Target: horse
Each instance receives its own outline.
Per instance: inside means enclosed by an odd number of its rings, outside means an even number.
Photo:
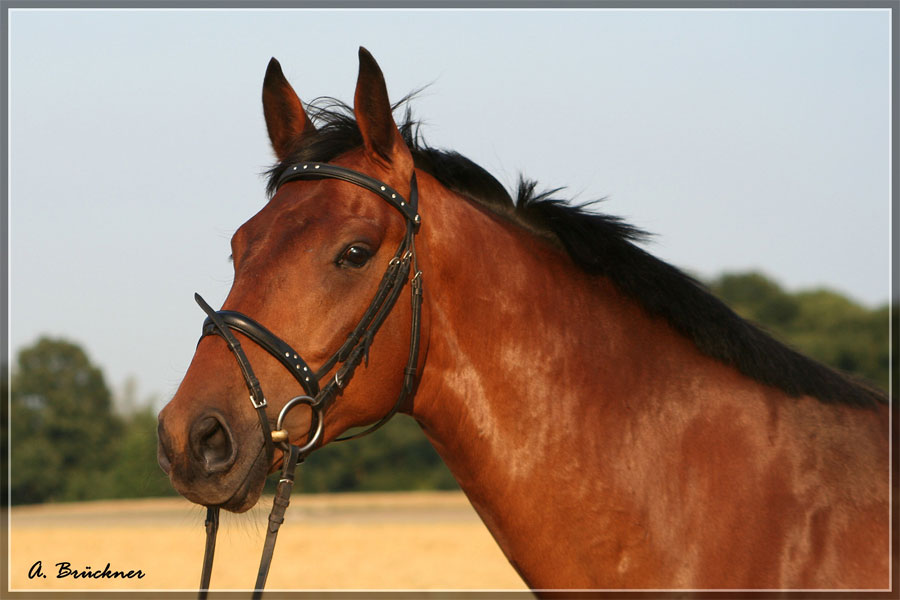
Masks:
[[[194,355],[178,390],[159,414],[159,461],[178,493],[201,505],[242,513],[258,503],[266,476],[288,459],[266,439],[277,415],[281,437],[312,452],[358,427],[377,425],[399,410],[415,419],[516,571],[531,589],[882,589],[890,587],[890,405],[884,392],[803,356],[737,315],[693,278],[638,247],[642,232],[617,218],[565,201],[522,178],[515,197],[489,173],[460,154],[427,146],[408,110],[398,126],[382,72],[370,53],[361,47],[353,107],[342,103],[304,105],[273,57],[261,90],[266,127],[277,162],[268,172],[268,202],[230,239],[235,279],[218,315],[246,315],[299,354],[296,369],[313,370],[333,393],[328,403],[284,414],[302,382],[287,361],[232,323],[207,326]],[[360,329],[391,268],[406,263],[396,287],[418,281],[411,294],[394,294],[375,332]],[[248,404],[245,363],[252,364],[270,402]],[[360,174],[356,182],[338,176],[290,178],[298,165]],[[341,373],[337,350],[353,347],[358,365]],[[398,196],[419,199],[415,214],[403,214]],[[236,366],[231,343],[241,340],[245,353]]]

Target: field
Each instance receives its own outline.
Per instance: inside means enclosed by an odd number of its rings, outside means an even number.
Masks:
[[[462,494],[457,492],[309,495],[294,496],[279,534],[267,590],[347,590],[420,589],[425,590],[526,589]],[[97,502],[13,507],[10,516],[10,590],[124,590],[128,589],[193,590],[198,586],[205,538],[204,526],[205,510],[180,498]],[[247,589],[254,584],[271,496],[244,515],[222,514],[211,585],[212,589]],[[70,570],[101,571],[110,563],[110,570],[142,572],[143,578],[117,579],[58,577],[62,562],[70,563]],[[29,577],[38,561],[44,577]]]

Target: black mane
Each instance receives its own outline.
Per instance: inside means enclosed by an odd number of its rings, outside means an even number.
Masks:
[[[428,147],[420,136],[418,122],[412,119],[408,106],[409,95],[393,106],[406,108],[400,130],[414,158],[416,167],[430,174],[450,190],[518,223],[532,232],[549,238],[564,247],[575,263],[589,273],[608,277],[621,292],[638,302],[651,314],[663,318],[675,329],[690,339],[702,353],[733,367],[759,382],[779,388],[793,396],[809,395],[824,402],[868,406],[887,402],[886,395],[873,387],[806,357],[774,339],[756,326],[741,318],[694,279],[676,268],[652,256],[634,244],[646,234],[614,217],[587,210],[590,204],[575,206],[553,197],[559,190],[538,193],[534,182],[520,179],[515,200],[500,183],[484,169],[458,153]],[[333,98],[321,98],[307,106],[309,116],[317,128],[317,134],[298,143],[289,156],[268,170],[267,192],[273,196],[278,178],[290,164],[308,161],[327,162],[363,144],[351,107]]]

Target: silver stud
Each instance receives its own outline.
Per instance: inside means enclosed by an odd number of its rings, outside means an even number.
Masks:
[[[303,367],[304,372],[305,371],[308,371],[308,367]]]
[[[304,170],[307,169],[308,165],[305,165],[304,163],[303,168]]]
[[[385,191],[386,189],[386,187],[384,186],[380,186],[381,191]]]
[[[421,222],[421,219],[419,215],[415,215],[414,222],[418,224],[419,223]]]
[[[315,164],[314,169],[319,169],[320,167],[320,165],[316,165]]]
[[[291,169],[295,171],[297,170],[297,166],[295,166]]]
[[[308,376],[307,378],[306,376],[305,381],[309,382],[310,380]]]
[[[393,199],[395,199],[396,198],[396,194],[392,194],[391,197]]]
[[[400,205],[401,207],[406,205],[405,204],[405,203],[401,201]]]
[[[289,357],[290,355],[289,351],[288,353],[287,351],[285,354],[285,357]]]

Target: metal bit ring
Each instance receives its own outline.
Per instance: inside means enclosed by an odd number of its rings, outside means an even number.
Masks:
[[[288,401],[281,410],[277,419],[276,426],[276,431],[272,431],[273,441],[279,442],[283,442],[285,449],[290,442],[283,427],[283,422],[290,409],[299,404],[305,404],[310,407],[315,424],[315,429],[311,428],[312,434],[304,445],[299,447],[299,451],[301,455],[310,450],[320,439],[322,435],[324,427],[324,420],[321,414],[321,407],[313,397],[303,395],[295,397]]]

